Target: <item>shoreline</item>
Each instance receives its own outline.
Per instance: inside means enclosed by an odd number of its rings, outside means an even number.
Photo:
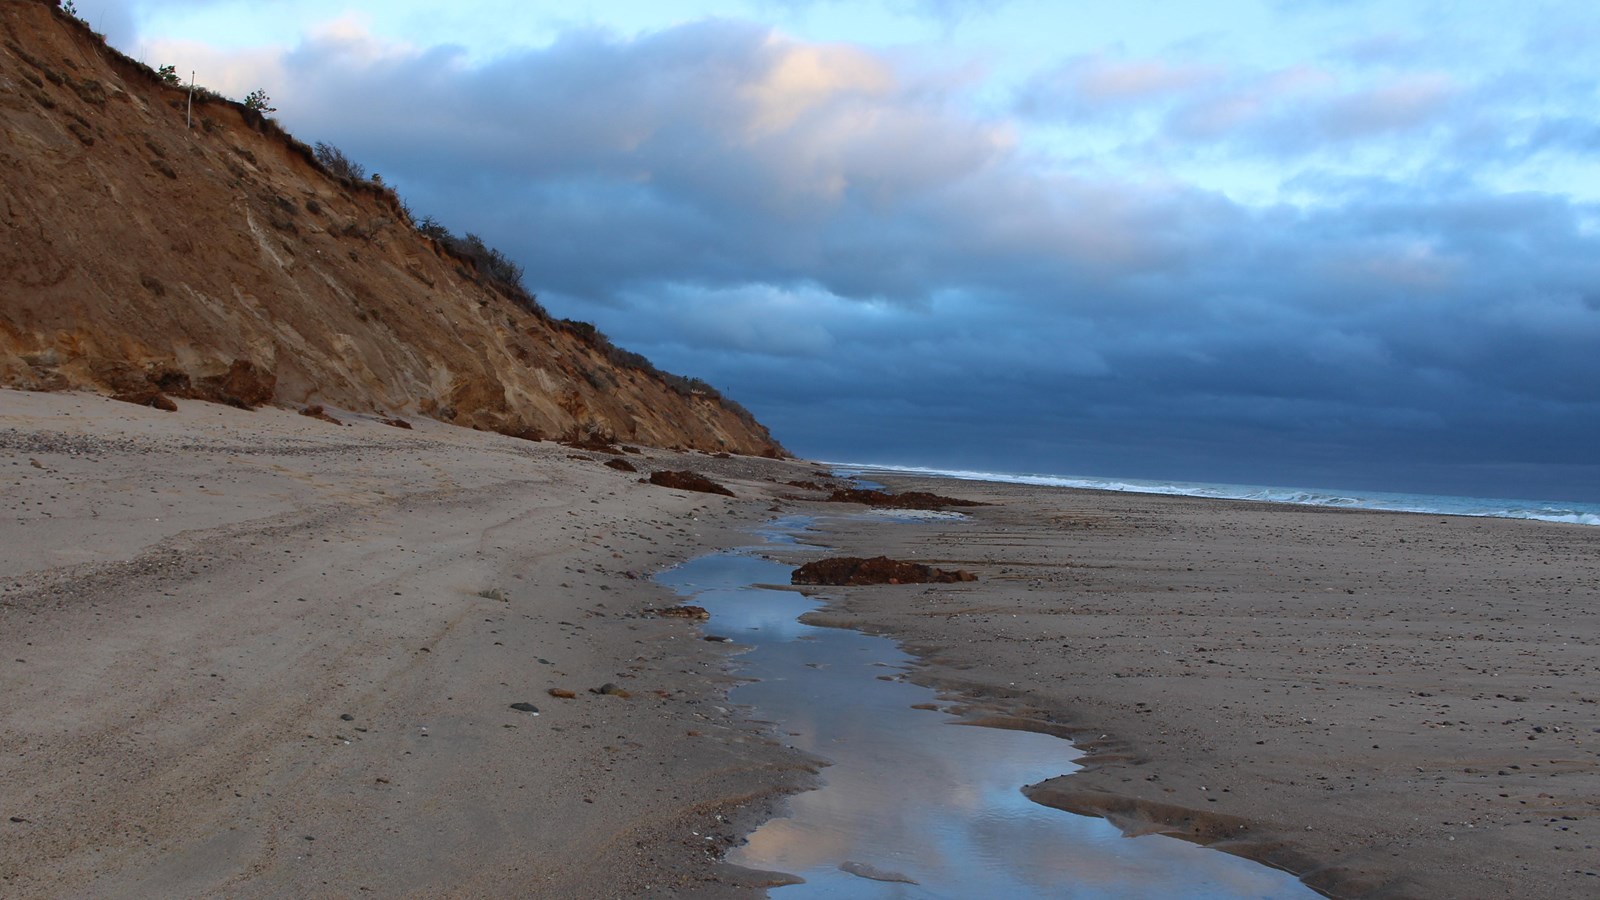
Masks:
[[[1600,883],[1592,864],[1600,837],[1600,778],[1596,775],[1599,678],[1589,661],[1600,634],[1596,595],[1599,538],[1588,525],[1386,512],[878,474],[892,491],[927,490],[996,504],[969,510],[967,523],[932,521],[887,530],[828,520],[819,527],[839,555],[891,555],[979,574],[977,585],[822,589],[829,606],[806,621],[891,635],[922,662],[912,677],[1012,726],[1068,734],[1087,752],[1084,770],[1028,788],[1035,801],[1109,819],[1131,833],[1162,830],[1285,869],[1328,896],[1588,896]]]
[[[871,479],[876,476],[1017,485],[1046,490],[1065,490],[1309,507],[1321,509],[1518,520],[1600,527],[1600,503],[1571,500],[1541,500],[1522,498],[1415,493],[1345,488],[1258,485],[1127,478],[1106,478],[1033,474],[1018,474],[828,462],[820,463],[838,471]],[[1418,501],[1434,504],[1426,507],[1383,505]]]

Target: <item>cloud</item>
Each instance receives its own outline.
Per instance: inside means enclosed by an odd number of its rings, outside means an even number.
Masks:
[[[1013,0],[886,0],[883,4],[889,10],[900,15],[929,19],[951,27],[967,20],[995,15],[1003,8],[1012,4]],[[759,5],[779,8],[791,11],[802,11],[821,6],[855,6],[860,0],[760,0]]]
[[[1466,92],[1452,77],[1439,73],[1395,73],[1348,87],[1335,73],[1305,65],[1258,73],[1189,67],[1178,71],[1143,65],[1126,70],[1145,76],[1120,75],[1112,83],[1122,90],[1119,100],[1161,101],[1164,134],[1187,143],[1230,142],[1236,150],[1303,155],[1323,150],[1332,145],[1428,128],[1445,122],[1452,106]],[[1023,97],[1024,109],[1035,111],[1041,107]],[[1080,87],[1077,97],[1093,96]]]
[[[555,313],[594,319],[622,345],[730,390],[804,454],[1028,469],[1343,484],[1354,471],[1376,486],[1465,484],[1488,470],[1527,476],[1526,460],[1553,461],[1584,490],[1600,495],[1600,473],[1585,455],[1599,439],[1596,284],[1600,284],[1600,208],[1566,193],[1501,190],[1443,151],[1471,115],[1495,121],[1512,107],[1451,75],[1389,68],[1354,73],[1307,63],[1270,68],[1080,53],[1028,83],[1013,119],[974,101],[963,78],[919,70],[858,45],[805,42],[751,22],[709,19],[627,37],[591,29],[566,30],[548,45],[477,62],[461,49],[380,41],[361,19],[338,19],[311,31],[294,46],[215,58],[218,83],[237,92],[265,85],[300,138],[331,141],[397,186],[414,208],[511,252]],[[1220,153],[1243,161],[1282,160],[1283,200],[1252,205],[1184,177],[1149,177],[1093,159],[1080,166],[1028,143],[1039,122],[1073,127],[1133,122],[1122,146],[1138,153]],[[1594,123],[1570,110],[1525,126],[1526,139],[1476,151],[1512,159],[1546,146],[1587,153]],[[1358,152],[1408,160],[1406,167],[1348,165]]]
[[[1020,89],[1016,103],[1018,111],[1028,116],[1087,117],[1102,111],[1152,103],[1191,93],[1216,81],[1225,72],[1219,66],[1151,59],[1121,59],[1098,53],[1070,58],[1054,69],[1035,76]]]
[[[1315,115],[1323,134],[1332,139],[1346,139],[1390,131],[1403,131],[1425,126],[1437,120],[1460,90],[1448,76],[1433,74],[1402,77],[1368,88],[1333,98]]]
[[[1334,58],[1364,65],[1410,65],[1425,54],[1429,48],[1425,40],[1420,36],[1389,31],[1361,35],[1334,48],[1329,55]]]

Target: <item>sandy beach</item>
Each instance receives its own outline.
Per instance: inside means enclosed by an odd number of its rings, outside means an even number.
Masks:
[[[978,721],[1069,735],[1091,751],[1087,770],[1028,788],[1039,803],[1109,818],[1130,832],[1166,830],[1290,870],[1332,897],[1593,897],[1597,864],[1600,531],[1579,526],[1320,509],[920,479],[892,479],[894,486],[986,501],[965,520],[899,524],[835,518],[851,510],[781,482],[818,478],[814,464],[648,450],[624,456],[641,474],[607,469],[609,455],[416,420],[412,431],[333,409],[340,426],[274,408],[250,412],[190,400],[172,414],[83,394],[0,393],[0,651],[1,892],[8,896],[754,896],[770,879],[716,862],[719,854],[817,777],[818,766],[727,702],[729,646],[705,641],[695,623],[646,614],[673,599],[649,574],[714,549],[751,543],[746,529],[782,512],[812,514],[838,554],[893,556],[976,573],[973,583],[815,589],[832,604],[812,620],[894,635],[924,661],[912,677],[940,688]],[[691,468],[731,487],[736,499],[641,484],[643,472]]]
[[[1014,727],[1065,732],[1090,751],[1086,770],[1030,788],[1034,800],[1076,812],[1106,816],[1129,832],[1167,831],[1288,869],[1325,894],[1342,897],[1591,897],[1600,892],[1600,666],[1600,529],[1536,522],[1355,511],[928,479],[884,478],[894,490],[929,490],[995,504],[967,511],[971,521],[878,527],[825,519],[820,527],[843,554],[894,556],[978,573],[978,584],[826,588],[833,605],[808,620],[895,635],[926,662],[914,676],[969,704],[971,716]]]
[[[0,471],[6,479],[0,545],[0,799],[0,893],[10,897],[117,896],[717,896],[761,880],[715,862],[715,855],[766,815],[773,795],[809,781],[814,766],[723,706],[725,647],[703,641],[693,623],[640,615],[673,597],[647,579],[653,570],[748,537],[736,529],[766,517],[777,473],[810,473],[789,463],[649,451],[626,457],[642,470],[688,468],[717,473],[739,499],[660,488],[601,465],[610,456],[416,420],[411,431],[335,411],[343,427],[274,408],[250,412],[195,401],[170,414],[88,395],[0,392]],[[609,682],[631,696],[591,693]],[[509,707],[531,702],[538,717]]]

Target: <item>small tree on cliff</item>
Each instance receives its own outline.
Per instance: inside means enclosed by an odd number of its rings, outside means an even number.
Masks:
[[[270,98],[264,89],[258,89],[248,94],[244,101],[244,106],[249,110],[263,114],[263,115],[276,112],[277,108],[270,105]]]

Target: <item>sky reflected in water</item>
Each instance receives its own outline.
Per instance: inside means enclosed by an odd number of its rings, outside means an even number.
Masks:
[[[771,890],[779,900],[813,897],[1294,898],[1318,896],[1285,873],[1169,837],[1126,838],[1108,822],[1039,806],[1022,795],[1021,786],[1074,771],[1080,752],[1068,741],[1040,734],[966,726],[941,711],[911,709],[937,700],[934,691],[899,680],[913,661],[887,638],[801,624],[797,617],[821,605],[798,593],[750,587],[757,584],[786,584],[792,567],[741,552],[705,556],[657,576],[660,581],[711,611],[706,633],[724,635],[753,649],[739,658],[738,673],[758,680],[734,689],[731,700],[754,707],[754,717],[773,721],[786,742],[830,760],[821,789],[793,796],[787,817],[770,820],[727,858],[739,865],[800,875],[807,883]],[[774,522],[760,533],[770,543],[793,544],[807,521],[797,517]]]

